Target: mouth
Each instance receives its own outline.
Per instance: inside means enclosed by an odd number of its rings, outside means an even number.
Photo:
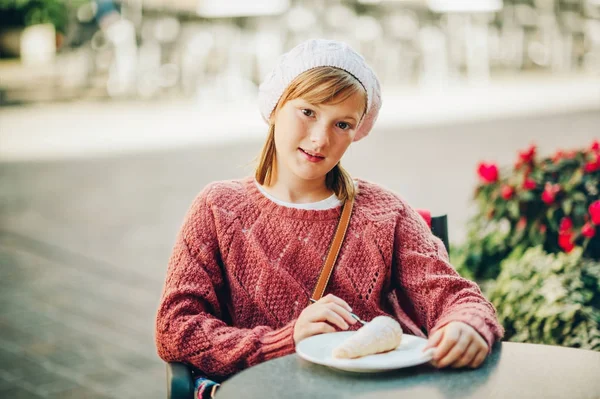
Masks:
[[[324,159],[325,157],[323,154],[309,151],[305,150],[301,148],[299,148],[299,150],[308,155],[312,157],[315,157]]]
[[[308,161],[313,162],[319,162],[325,159],[325,158],[326,157],[319,153],[315,153],[307,151],[301,148],[298,148],[298,149]]]

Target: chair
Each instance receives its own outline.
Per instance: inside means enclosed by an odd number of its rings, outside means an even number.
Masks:
[[[167,363],[167,399],[194,399],[194,384],[192,367],[182,363]],[[447,221],[447,215],[431,217],[430,212],[426,210],[416,210],[427,223],[431,229],[433,234],[438,237],[442,241],[448,252],[449,252],[448,226]]]
[[[185,364],[173,362],[174,363],[167,363],[167,399],[194,399],[194,381],[191,367]]]
[[[447,220],[447,215],[444,215],[432,217],[428,210],[421,209],[417,209],[417,211],[425,221],[428,225],[432,231],[432,233],[442,241],[448,253],[450,252],[449,241],[448,227]]]

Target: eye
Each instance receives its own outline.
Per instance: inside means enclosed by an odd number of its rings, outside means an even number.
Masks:
[[[313,111],[309,109],[302,109],[302,113],[307,116],[310,117],[314,116],[314,111]]]
[[[352,126],[346,122],[338,122],[337,125],[340,129],[344,130],[348,130],[352,128]]]

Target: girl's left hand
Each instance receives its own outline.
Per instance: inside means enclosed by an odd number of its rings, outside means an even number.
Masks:
[[[430,364],[437,368],[443,368],[449,366],[453,368],[467,367],[476,368],[480,366],[487,356],[489,348],[486,342],[474,328],[463,322],[451,322],[434,333],[429,339],[424,351],[430,348],[435,348],[434,354]]]

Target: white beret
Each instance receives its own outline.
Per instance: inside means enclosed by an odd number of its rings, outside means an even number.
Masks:
[[[279,57],[276,65],[259,87],[258,101],[260,111],[264,120],[268,123],[270,116],[288,85],[299,75],[308,70],[322,66],[336,67],[346,71],[355,77],[363,86],[367,95],[367,111],[359,125],[354,141],[358,141],[368,134],[377,118],[381,105],[381,90],[379,81],[375,73],[366,63],[363,57],[343,42],[321,39],[311,39],[300,44],[288,52]]]

